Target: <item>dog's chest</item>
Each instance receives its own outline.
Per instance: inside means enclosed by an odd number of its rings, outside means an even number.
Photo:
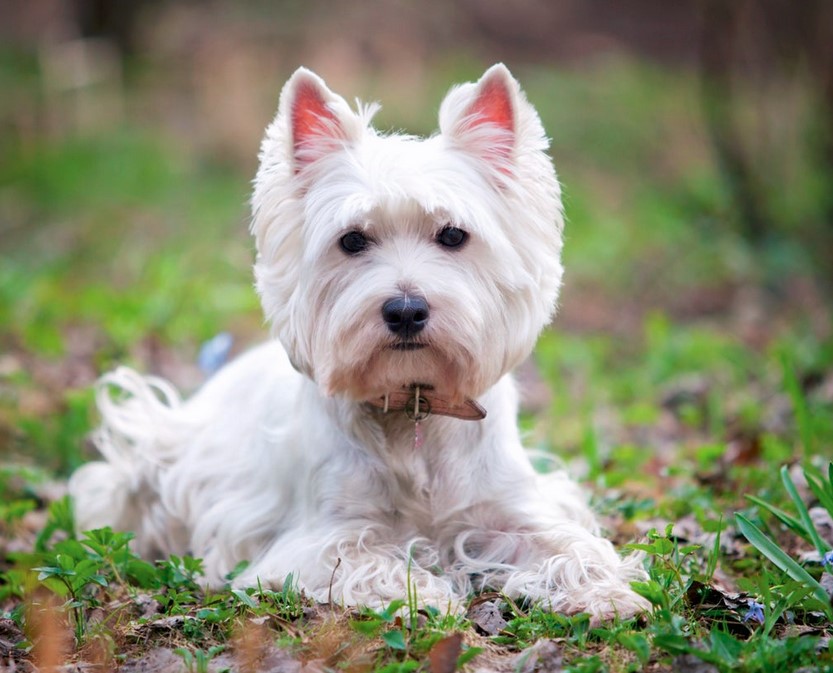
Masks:
[[[458,468],[446,445],[447,438],[427,423],[421,428],[415,428],[412,423],[404,431],[388,437],[387,456],[388,489],[392,512],[398,525],[403,528],[403,532],[411,534],[416,533],[431,537],[446,517],[454,502],[462,496],[458,489],[455,493],[455,482],[459,482]]]

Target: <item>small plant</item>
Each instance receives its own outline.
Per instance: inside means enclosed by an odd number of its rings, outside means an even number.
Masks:
[[[787,575],[805,588],[804,595],[809,594],[812,598],[812,608],[822,611],[833,621],[833,608],[827,591],[807,570],[782,549],[773,540],[741,513],[736,513],[735,517],[740,531],[755,548]],[[746,496],[749,500],[773,515],[794,533],[815,546],[823,566],[828,561],[831,550],[830,545],[823,539],[816,526],[791,477],[787,466],[782,466],[780,475],[785,489],[797,512],[797,517],[755,496]],[[803,473],[810,489],[829,514],[833,517],[833,463],[829,463],[826,476],[818,470],[810,467],[804,468]],[[800,592],[792,592],[793,596],[799,599]]]
[[[156,572],[163,589],[155,598],[169,615],[185,614],[196,601],[201,591],[197,578],[203,575],[202,560],[187,556],[180,557],[172,554],[168,559],[158,562]]]
[[[360,610],[360,618],[351,622],[353,629],[365,637],[380,639],[389,652],[382,651],[382,656],[392,656],[393,660],[379,666],[377,670],[389,673],[403,673],[420,668],[420,659],[438,657],[458,670],[481,652],[481,648],[464,646],[459,631],[465,628],[464,620],[451,614],[444,615],[431,606],[420,609],[415,585],[410,582],[406,600],[394,600],[384,609],[377,611],[366,609]]]
[[[87,531],[81,540],[70,538],[59,541],[48,551],[35,552],[41,564],[33,568],[38,573],[38,580],[58,595],[66,599],[64,608],[70,610],[73,617],[76,641],[80,644],[86,639],[86,609],[99,604],[98,590],[106,588],[113,584],[129,589],[129,582],[145,588],[159,585],[153,566],[138,558],[128,547],[133,535],[129,533],[115,533],[108,528]],[[54,502],[50,510],[50,521],[59,521],[54,527],[47,526],[44,530],[54,530],[60,527],[60,522],[66,515],[66,499]],[[37,544],[46,545],[46,541],[40,540]]]
[[[36,551],[46,552],[53,537],[56,533],[60,533],[65,536],[71,538],[75,538],[75,532],[74,519],[72,507],[68,496],[63,497],[49,504],[47,512],[47,523],[39,533],[35,541],[35,547]]]
[[[571,616],[551,612],[539,607],[534,607],[525,613],[513,605],[512,609],[514,614],[500,634],[494,637],[495,642],[518,647],[527,647],[542,638],[565,638],[575,643],[580,647],[584,646],[590,630],[590,617],[586,614]]]
[[[178,648],[173,651],[182,658],[189,673],[208,673],[209,668],[209,664],[214,657],[222,652],[227,648],[223,645],[210,647],[207,651],[199,648],[192,650],[185,648]],[[218,673],[226,672],[230,670],[227,668],[220,670]]]
[[[0,501],[0,526],[12,530],[27,513],[36,509],[37,504],[34,499],[16,499],[7,503]]]
[[[359,618],[353,621],[352,625],[355,630],[363,635],[370,637],[380,637],[389,647],[399,650],[405,650],[405,637],[402,627],[402,620],[397,615],[406,604],[405,599],[398,599],[391,602],[386,608],[376,611],[367,608],[359,610]]]
[[[701,549],[701,545],[695,544],[680,546],[672,534],[673,524],[669,523],[662,535],[652,528],[647,534],[648,542],[627,545],[628,549],[645,552],[652,561],[650,568],[650,579],[646,582],[634,582],[632,585],[635,591],[647,599],[655,606],[665,611],[672,610],[684,596],[690,584],[692,574],[682,566],[692,564],[695,553]]]
[[[109,582],[102,571],[104,566],[99,559],[90,558],[84,547],[77,540],[65,540],[57,545],[54,552],[48,555],[49,564],[34,568],[34,570],[39,572],[38,579],[58,594],[68,599],[63,607],[70,610],[73,616],[76,642],[80,645],[84,640],[86,629],[85,606],[92,601],[90,588],[94,585],[106,587]]]
[[[242,603],[258,615],[268,614],[290,622],[300,619],[304,613],[305,600],[295,581],[294,575],[290,572],[284,580],[282,587],[279,591],[264,588],[258,583],[257,589],[232,589],[231,593]]]

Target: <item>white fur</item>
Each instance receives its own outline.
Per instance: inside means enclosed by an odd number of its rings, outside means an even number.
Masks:
[[[580,490],[560,472],[537,476],[524,452],[516,425],[517,396],[509,372],[530,352],[541,329],[552,317],[562,276],[560,192],[540,120],[505,67],[497,65],[478,82],[453,88],[440,109],[440,133],[427,139],[380,134],[369,126],[374,107],[354,112],[315,75],[301,68],[285,86],[276,118],[265,134],[253,196],[257,288],[278,340],[251,351],[221,371],[185,404],[167,384],[122,368],[101,379],[98,402],[104,420],[96,441],[106,462],[91,463],[75,473],[70,483],[79,529],[107,525],[134,530],[141,554],[191,553],[204,559],[208,582],[216,587],[243,558],[252,563],[236,583],[281,586],[289,572],[316,600],[375,605],[406,596],[410,577],[420,603],[458,607],[471,591],[488,587],[565,612],[587,611],[599,618],[632,614],[646,606],[628,585],[643,574],[636,559],[622,559],[602,536]],[[489,414],[480,422],[431,415],[422,422],[423,443],[416,445],[414,423],[401,412],[384,413],[364,401],[417,382],[434,386],[437,394],[456,402],[476,397]],[[431,307],[422,350],[392,350],[396,338],[382,321],[381,304],[400,293],[422,295]],[[320,96],[329,117],[301,144],[292,113],[302,90]],[[511,129],[483,122],[480,93],[494,86],[512,106]],[[345,255],[337,241],[349,230],[364,231],[373,243],[360,255]],[[445,249],[434,238],[449,223],[466,231],[470,238],[461,249]]]

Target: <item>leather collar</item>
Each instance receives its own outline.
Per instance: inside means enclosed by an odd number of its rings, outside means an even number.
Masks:
[[[404,411],[412,421],[424,420],[429,415],[442,415],[465,420],[479,421],[486,417],[487,412],[477,401],[470,399],[459,405],[452,404],[447,400],[435,394],[431,388],[424,386],[412,385],[368,401],[369,404],[386,412],[397,411]]]

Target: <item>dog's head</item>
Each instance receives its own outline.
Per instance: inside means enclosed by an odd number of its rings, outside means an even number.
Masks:
[[[312,72],[299,68],[284,86],[276,118],[265,132],[253,197],[253,232],[257,239],[256,283],[267,315],[296,368],[315,380],[326,395],[339,394],[364,401],[413,384],[432,385],[438,394],[457,402],[480,395],[527,355],[553,312],[563,272],[560,261],[562,220],[560,192],[540,120],[506,67],[496,64],[478,81],[453,88],[440,106],[439,133],[427,139],[378,132],[369,125],[375,105],[354,111]]]

